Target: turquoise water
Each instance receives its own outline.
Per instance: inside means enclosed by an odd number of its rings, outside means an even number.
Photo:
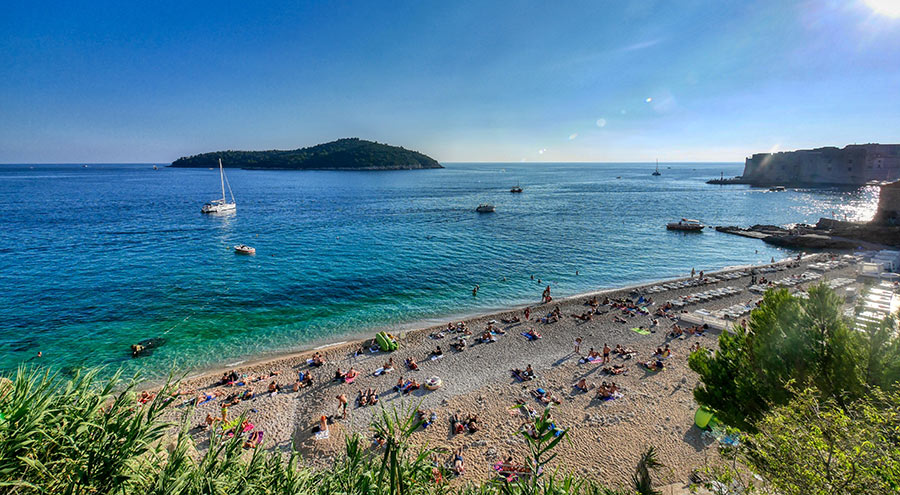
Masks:
[[[251,356],[297,349],[370,331],[537,301],[543,289],[532,274],[560,296],[684,274],[692,267],[709,270],[735,264],[762,262],[789,254],[756,241],[709,231],[691,235],[665,231],[665,223],[685,215],[716,226],[812,221],[825,214],[864,219],[873,213],[878,197],[874,189],[771,192],[739,186],[710,186],[703,181],[714,176],[740,174],[740,164],[673,164],[653,178],[651,164],[448,164],[444,170],[389,172],[227,171],[239,206],[235,216],[205,216],[198,213],[202,203],[216,196],[218,171],[181,169],[152,170],[151,165],[124,165],[0,165],[0,370],[8,370],[42,352],[41,363],[68,371],[80,366],[103,364],[157,376],[170,370],[229,363]],[[131,360],[128,345],[150,337],[164,337],[167,343],[149,357]],[[256,256],[235,256],[230,247],[238,242],[256,246]],[[473,208],[482,201],[496,204],[496,214],[476,214]],[[513,195],[507,190],[520,182],[525,193]],[[470,292],[475,283],[482,287],[476,298]]]

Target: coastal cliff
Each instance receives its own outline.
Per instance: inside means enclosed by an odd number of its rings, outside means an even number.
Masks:
[[[370,171],[391,170],[434,169],[443,168],[437,161],[427,155],[400,147],[354,138],[346,138],[314,146],[292,150],[238,151],[234,150],[210,152],[177,159],[170,166],[178,168],[204,168],[217,166],[218,159],[222,159],[223,166],[233,168],[284,170],[366,170]]]
[[[773,186],[777,185],[798,187],[807,186],[859,186],[873,181],[882,182],[900,180],[900,144],[864,144],[862,145],[848,145],[843,148],[831,147],[772,153],[757,153],[746,159],[743,175],[732,179],[713,180],[709,183],[734,184],[749,184],[755,186]]]

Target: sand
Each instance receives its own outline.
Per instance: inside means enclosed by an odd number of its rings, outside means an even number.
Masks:
[[[446,325],[408,332],[402,337],[398,352],[353,354],[362,342],[350,342],[321,350],[328,363],[315,369],[305,363],[312,351],[246,365],[236,370],[248,378],[278,372],[277,376],[249,384],[258,396],[230,408],[229,418],[245,412],[256,428],[265,431],[264,448],[282,450],[299,449],[310,466],[325,467],[343,448],[345,435],[357,431],[371,437],[368,428],[373,416],[385,408],[418,406],[438,413],[437,423],[412,435],[413,443],[452,450],[462,447],[467,469],[464,480],[477,481],[493,476],[492,465],[510,455],[520,463],[528,450],[517,432],[526,419],[521,410],[511,409],[519,398],[539,412],[544,408],[529,392],[539,387],[552,391],[562,402],[551,410],[557,425],[568,430],[569,442],[560,443],[550,469],[557,467],[613,485],[627,483],[642,450],[653,445],[664,467],[658,475],[660,483],[684,482],[692,470],[716,459],[715,441],[692,424],[697,405],[691,396],[698,378],[686,365],[690,346],[696,342],[708,349],[715,349],[717,333],[680,340],[666,337],[672,323],[664,318],[654,334],[640,335],[630,328],[650,323],[647,316],[637,316],[624,324],[613,321],[614,312],[584,322],[569,316],[586,311],[587,294],[531,307],[532,320],[559,305],[564,318],[556,323],[525,322],[499,325],[505,332],[495,343],[473,344],[460,353],[450,349],[458,333],[436,341],[428,336]],[[656,305],[679,296],[727,286],[743,289],[738,295],[689,306],[685,310],[722,308],[760,298],[747,290],[749,277],[653,294]],[[582,364],[573,349],[575,336],[583,338],[581,354],[619,344],[636,350],[637,358],[625,361],[613,355],[612,364],[625,364],[629,369],[627,376],[602,376],[600,364]],[[338,412],[337,394],[345,394],[351,401],[348,418],[333,422],[328,440],[315,440],[311,430],[320,415],[333,416]],[[571,386],[583,376],[590,383],[613,381],[623,390],[623,397],[610,401],[597,400],[593,391],[579,394]],[[180,388],[229,394],[242,388],[216,385],[220,371],[185,380]],[[317,380],[314,386],[295,392],[282,392],[272,396],[264,391],[272,379],[283,385],[294,382],[299,371],[311,371]],[[423,382],[431,376],[441,377],[443,384],[437,391],[418,390],[406,396],[392,390],[399,377]],[[478,415],[482,429],[475,433],[450,434],[449,417],[455,412]],[[655,349],[668,343],[673,353],[662,372],[646,372],[637,365],[638,360],[648,360]],[[476,338],[489,321],[523,315],[521,308],[466,320]],[[218,398],[194,409],[191,424],[201,423],[208,414],[219,415],[222,399]],[[354,400],[360,389],[375,388],[381,400],[377,406],[357,407]],[[352,366],[361,373],[353,384],[331,381],[337,367],[344,371]],[[538,377],[530,382],[519,382],[509,371],[513,368],[523,368],[531,363]],[[775,280],[806,271],[812,256],[799,265],[765,276]],[[376,377],[372,374],[393,356],[396,370]],[[825,278],[855,275],[855,268],[847,267],[825,273]],[[420,371],[409,372],[403,363],[411,355],[420,363]],[[192,430],[199,448],[204,448],[209,432]],[[439,344],[445,357],[434,361],[426,360],[427,354]],[[627,297],[631,288],[603,292],[611,298]],[[520,334],[533,328],[544,336],[532,342]]]

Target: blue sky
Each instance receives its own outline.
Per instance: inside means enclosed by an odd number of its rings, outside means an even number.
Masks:
[[[740,161],[752,152],[865,142],[900,142],[900,19],[896,0],[741,1],[599,0],[586,2],[376,1],[319,2],[3,2],[0,13],[0,162],[169,162],[180,156],[219,149],[289,149],[352,136],[405,146],[447,161]]]

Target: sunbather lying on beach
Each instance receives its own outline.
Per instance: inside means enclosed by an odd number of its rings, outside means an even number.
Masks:
[[[496,338],[489,332],[485,331],[482,335],[480,339],[479,339],[481,343],[489,343],[496,342]]]
[[[627,320],[617,315],[614,316],[614,321],[618,322],[619,323],[627,323]]]
[[[530,340],[535,340],[540,339],[542,338],[541,334],[536,332],[533,328],[523,333]]]
[[[593,319],[593,313],[589,311],[585,312],[584,311],[581,315],[575,314],[570,315],[574,318],[584,321],[588,321]]]
[[[517,368],[511,370],[513,376],[521,381],[529,381],[533,379],[533,376],[528,374],[523,370]]]
[[[247,440],[243,443],[243,448],[248,449],[254,449],[258,447],[262,443],[263,437],[263,430],[256,430],[251,432]]]
[[[649,361],[640,363],[643,367],[651,371],[659,371],[663,370],[664,366],[663,362],[660,360],[651,360]]]
[[[344,376],[345,382],[352,382],[359,374],[358,370],[357,372],[352,366]]]
[[[464,351],[467,345],[466,343],[466,339],[461,339],[456,342],[452,343],[451,342],[451,347],[457,351],[460,352]]]
[[[623,365],[616,364],[611,367],[604,367],[601,371],[608,375],[614,375],[627,374],[627,368]]]
[[[507,324],[517,323],[521,321],[519,317],[517,316],[511,316],[513,317],[505,318],[501,318],[501,322]]]
[[[419,369],[419,368],[414,358],[410,357],[409,356],[406,360],[406,364],[407,368],[414,371]]]
[[[464,461],[462,455],[462,449],[460,448],[455,452],[453,462],[453,470],[456,475],[459,476],[463,475],[465,470]]]
[[[404,384],[401,388],[401,392],[404,394],[408,394],[415,390],[420,389],[420,384],[415,380],[410,380]]]
[[[549,404],[553,403],[558,405],[561,403],[560,400],[553,396],[550,390],[541,392],[540,388],[531,392],[533,396],[545,404]]]

